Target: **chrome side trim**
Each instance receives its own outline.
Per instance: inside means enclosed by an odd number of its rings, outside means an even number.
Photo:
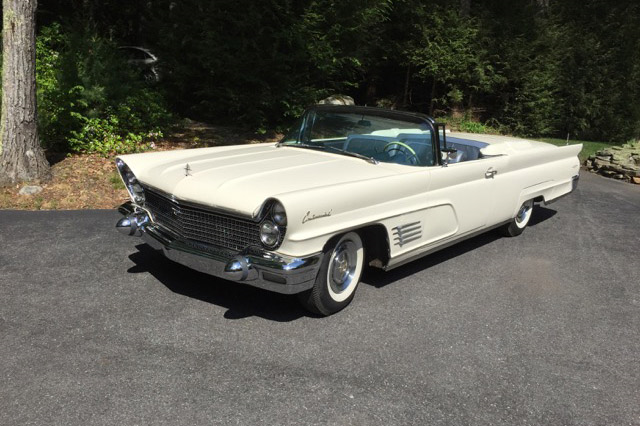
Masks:
[[[434,247],[424,249],[424,247],[419,247],[411,251],[417,251],[416,253],[396,263],[391,263],[394,259],[390,259],[390,264],[385,265],[382,269],[388,271],[404,265],[425,256],[463,241],[474,237],[509,223],[513,220],[511,219],[505,221],[492,226],[480,229],[458,237],[455,237]],[[423,252],[419,250],[423,248]]]
[[[422,231],[421,222],[417,221],[419,222],[414,222],[392,228],[394,237],[394,245],[402,246],[410,242],[420,239],[422,235]]]

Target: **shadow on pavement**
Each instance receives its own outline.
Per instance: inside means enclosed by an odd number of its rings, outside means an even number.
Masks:
[[[166,258],[146,244],[140,244],[135,247],[139,251],[128,256],[136,264],[127,271],[133,273],[148,272],[169,289],[175,293],[227,308],[224,317],[228,319],[238,319],[254,316],[280,322],[292,321],[304,316],[314,316],[300,306],[295,297],[279,294],[217,278],[185,267]],[[388,272],[373,268],[367,268],[362,280],[366,284],[379,288],[466,253],[491,243],[502,237],[496,230],[486,232],[468,240],[464,241]],[[554,216],[556,211],[540,206],[536,206],[529,225],[534,226]]]
[[[136,264],[127,271],[131,273],[139,273],[148,272],[167,288],[175,293],[227,308],[224,317],[228,319],[240,319],[252,316],[256,316],[275,321],[282,322],[292,321],[308,314],[298,303],[295,297],[279,294],[217,278],[191,269],[169,260],[146,244],[140,244],[135,247],[138,251],[128,257]]]
[[[557,214],[557,211],[540,205],[535,205],[534,209],[533,214],[527,226],[534,226],[547,220]]]

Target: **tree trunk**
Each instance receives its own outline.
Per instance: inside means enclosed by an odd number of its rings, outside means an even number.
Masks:
[[[407,68],[404,87],[403,100],[403,107],[404,107],[408,106],[409,102],[409,91],[411,72],[411,66],[409,65],[408,64]]]
[[[431,94],[430,93],[429,116],[433,116],[435,99],[436,89],[436,81],[435,76],[432,81]]]
[[[537,3],[540,8],[544,9],[548,9],[549,7],[549,0],[537,0]]]
[[[377,92],[377,86],[376,82],[375,77],[371,76],[369,79],[365,96],[365,99],[366,105],[375,105],[376,98]]]
[[[3,61],[2,84],[2,106],[0,138],[0,185],[22,181],[43,180],[49,177],[49,166],[39,142],[37,127],[35,59],[35,13],[38,0],[3,0]]]

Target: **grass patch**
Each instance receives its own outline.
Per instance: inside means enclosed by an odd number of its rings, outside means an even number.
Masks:
[[[580,162],[583,164],[589,156],[595,155],[597,151],[617,145],[612,143],[603,142],[591,141],[569,140],[569,144],[576,144],[581,143],[583,144],[583,148],[579,155]],[[553,144],[559,146],[563,146],[567,144],[566,139],[546,138],[540,138],[535,140],[537,140]]]
[[[122,180],[117,172],[113,172],[109,178],[109,181],[114,189],[117,190],[125,189],[124,182],[123,184]]]
[[[436,121],[445,123],[450,130],[468,133],[489,134],[497,134],[500,132],[491,126],[472,119],[467,115],[454,117],[449,115],[450,116],[445,116],[439,117]]]
[[[36,196],[34,199],[34,204],[35,210],[40,210],[42,209],[43,201],[44,201],[43,197],[39,196]]]

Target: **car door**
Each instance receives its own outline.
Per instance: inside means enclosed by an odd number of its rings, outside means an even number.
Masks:
[[[474,232],[493,224],[491,219],[495,203],[500,195],[497,190],[497,181],[500,177],[500,170],[504,168],[507,160],[505,156],[493,156],[470,161],[466,161],[432,168],[429,196],[432,202],[444,205],[450,205],[457,224],[457,230],[455,234],[460,236]]]

